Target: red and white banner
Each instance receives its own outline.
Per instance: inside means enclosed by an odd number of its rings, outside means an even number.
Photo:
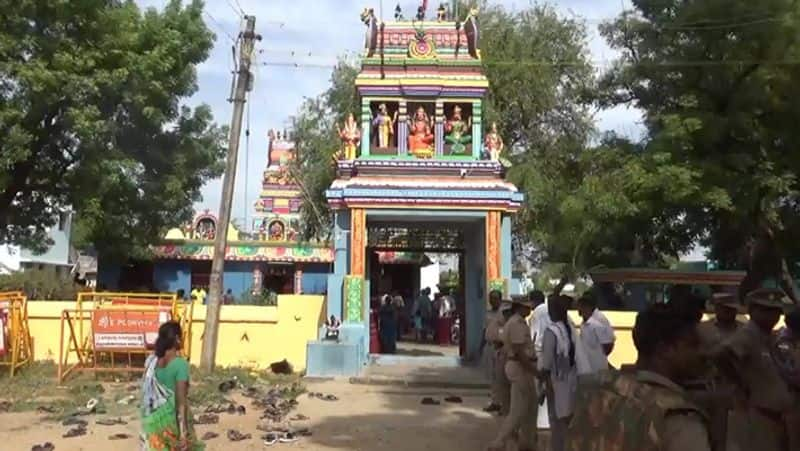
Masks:
[[[156,311],[135,311],[98,309],[93,313],[93,327],[94,345],[96,350],[145,349],[154,345],[157,337],[160,325],[170,320],[172,316],[168,310]]]

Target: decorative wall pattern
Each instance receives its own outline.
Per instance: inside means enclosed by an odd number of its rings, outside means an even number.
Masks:
[[[366,217],[364,209],[351,209],[351,263],[350,274],[354,276],[359,276],[363,277],[365,274],[366,238]]]
[[[486,219],[486,256],[487,278],[490,281],[500,278],[500,258],[501,220],[499,211],[488,211]]]
[[[363,312],[364,278],[359,276],[346,276],[345,281],[345,322],[362,322],[364,317]]]
[[[313,262],[328,263],[333,261],[334,257],[333,249],[329,247],[315,247],[299,245],[293,246],[263,246],[242,244],[229,246],[226,250],[225,260],[232,261],[262,261],[285,262]],[[183,243],[181,244],[164,244],[153,247],[154,257],[161,259],[194,260],[211,260],[213,253],[213,244]]]

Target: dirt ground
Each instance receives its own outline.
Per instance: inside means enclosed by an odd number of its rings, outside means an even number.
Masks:
[[[325,401],[300,395],[298,408],[293,412],[307,416],[310,420],[292,423],[291,427],[308,427],[313,435],[291,444],[277,444],[268,448],[326,451],[330,450],[441,451],[483,451],[496,432],[499,420],[481,411],[487,400],[485,390],[459,390],[449,391],[403,387],[353,385],[343,380],[306,383],[307,391],[336,395],[340,401]],[[138,449],[136,439],[108,441],[110,435],[123,432],[135,437],[138,432],[138,424],[135,417],[122,417],[130,423],[123,426],[98,426],[93,422],[101,417],[85,417],[89,422],[87,436],[75,438],[61,438],[67,428],[57,422],[49,421],[35,413],[0,413],[0,451],[28,451],[34,445],[52,441],[57,451],[121,451]],[[218,433],[220,437],[207,441],[207,450],[235,451],[268,449],[259,437],[265,433],[257,430],[260,412],[250,408],[249,400],[236,396],[235,400],[248,407],[247,415],[221,414],[219,425],[197,425],[198,436],[210,430]],[[235,429],[246,434],[252,434],[252,439],[231,443],[226,437],[227,429]],[[426,395],[442,401],[441,405],[423,405],[419,402]],[[459,395],[463,400],[462,404],[445,403],[442,398],[449,395]]]

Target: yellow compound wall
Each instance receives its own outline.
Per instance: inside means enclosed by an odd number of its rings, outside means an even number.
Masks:
[[[324,321],[324,297],[308,295],[280,295],[277,307],[228,305],[222,306],[217,357],[217,364],[223,366],[246,366],[256,368],[267,368],[271,362],[287,359],[297,371],[305,369],[307,341],[316,339],[319,328]],[[59,352],[60,318],[62,310],[75,308],[75,302],[30,301],[28,305],[29,311],[29,324],[34,343],[34,355],[36,360],[57,360]],[[205,306],[195,306],[191,361],[194,365],[199,363],[205,316]]]

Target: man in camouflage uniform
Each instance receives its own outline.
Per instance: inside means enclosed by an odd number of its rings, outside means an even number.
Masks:
[[[782,311],[792,304],[780,289],[762,288],[749,293],[746,297],[750,318],[749,322],[734,333],[722,346],[715,356],[721,371],[736,384],[740,391],[744,404],[745,427],[737,429],[735,440],[742,450],[777,451],[787,451],[789,446],[785,421],[792,407],[792,398],[788,385],[782,377],[774,359],[774,353],[776,342],[773,330],[782,315]]]
[[[605,371],[582,377],[579,384],[574,416],[569,425],[567,437],[567,451],[711,451],[704,415],[699,407],[692,403],[679,382],[697,377],[702,370],[696,316],[681,309],[661,304],[652,306],[637,316],[633,335],[638,354],[636,369],[628,372]]]
[[[503,328],[504,353],[507,361],[505,365],[505,373],[511,384],[510,406],[508,415],[504,418],[497,436],[490,446],[489,451],[502,451],[506,449],[506,445],[516,434],[519,451],[534,451],[537,446],[537,433],[536,424],[538,413],[538,399],[536,385],[536,363],[529,325],[526,321],[532,310],[530,301],[526,298],[514,298],[512,302],[513,313]]]

